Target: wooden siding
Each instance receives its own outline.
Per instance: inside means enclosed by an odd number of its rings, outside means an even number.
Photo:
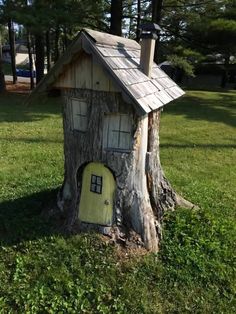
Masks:
[[[58,78],[54,84],[54,87],[59,88],[65,89],[72,88],[86,89],[98,91],[114,92],[118,92],[118,89],[109,77],[108,75],[99,64],[93,61],[92,56],[85,53],[81,53],[83,54],[78,55],[77,60],[73,62],[65,68],[65,70]]]

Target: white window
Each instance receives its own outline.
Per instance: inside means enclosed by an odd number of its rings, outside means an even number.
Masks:
[[[105,117],[103,133],[103,148],[106,149],[110,149],[124,151],[129,151],[131,148],[132,139],[131,132],[132,122],[130,116],[126,114],[112,114],[110,115],[106,115]]]
[[[87,103],[83,100],[75,98],[71,98],[71,102],[72,120],[72,127],[75,131],[76,130],[84,132],[87,131],[88,120],[88,116],[87,114],[88,108]]]

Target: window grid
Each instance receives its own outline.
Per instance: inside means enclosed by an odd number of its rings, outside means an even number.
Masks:
[[[91,176],[90,191],[98,194],[102,194],[102,178],[101,176],[97,176],[92,174]]]
[[[79,131],[84,132],[87,130],[87,126],[88,120],[87,122],[88,117],[87,110],[87,105],[84,100],[75,98],[71,98],[72,114],[73,115],[72,117],[73,129]]]
[[[118,129],[111,129],[110,131],[110,122],[108,126],[107,139],[107,143],[109,143],[109,134],[111,130],[111,133],[115,133],[118,134],[118,140],[117,147],[111,147],[115,149],[115,148],[120,149],[121,147],[121,134],[126,134],[131,135],[131,132],[129,131],[122,131],[121,128],[121,123],[122,115],[120,115],[119,118],[119,124]],[[108,148],[110,148],[109,145]]]

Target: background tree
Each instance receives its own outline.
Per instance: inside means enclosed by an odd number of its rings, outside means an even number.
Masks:
[[[200,17],[197,22],[190,25],[190,33],[197,41],[201,42],[199,49],[202,53],[214,55],[220,54],[222,57],[224,63],[221,82],[221,87],[225,88],[228,81],[228,74],[230,63],[230,57],[235,56],[236,52],[236,5],[235,1],[228,0],[230,1],[224,1],[224,5],[211,7],[211,14],[209,15],[209,9],[206,5],[206,11]]]
[[[8,0],[3,0],[1,4],[0,14],[1,16],[0,18],[2,22],[2,24],[7,25],[8,29],[8,35],[10,51],[11,61],[11,67],[13,79],[13,83],[14,85],[17,81],[16,68],[16,61],[15,56],[16,58],[15,40],[14,19],[14,15],[17,8],[18,3],[14,1]]]
[[[0,93],[4,92],[5,90],[5,80],[3,71],[2,66],[2,29],[0,24]]]
[[[141,24],[150,21],[160,24],[162,30],[160,39],[156,46],[155,61],[160,62],[168,59],[178,70],[177,80],[181,81],[182,74],[193,75],[195,67],[208,55],[221,55],[224,62],[222,74],[222,86],[226,85],[231,56],[235,55],[235,35],[236,5],[234,0],[164,0],[97,0],[93,1],[89,0],[30,0],[3,0],[0,5],[0,23],[9,26],[9,39],[11,43],[13,75],[14,75],[14,36],[12,26],[14,22],[21,26],[16,35],[26,41],[29,53],[30,72],[33,73],[32,64],[33,64],[32,55],[33,49],[36,56],[36,63],[37,83],[43,76],[44,68],[46,63],[49,71],[51,64],[55,63],[82,27],[86,27],[112,33],[121,36],[123,30],[124,35],[139,41]],[[173,78],[177,74],[173,72]]]
[[[115,35],[122,36],[122,27],[123,9],[123,1],[121,0],[111,0],[111,8],[110,12],[111,16],[110,21],[110,33]]]

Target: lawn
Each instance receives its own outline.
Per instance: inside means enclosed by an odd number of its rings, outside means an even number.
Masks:
[[[13,94],[0,95],[0,289],[0,313],[164,313],[236,313],[235,297],[236,287],[235,273],[236,267],[235,245],[236,223],[235,211],[236,195],[236,144],[235,140],[236,112],[236,92],[231,91],[223,92],[189,91],[186,96],[165,108],[161,120],[161,159],[167,176],[177,191],[194,203],[199,205],[200,209],[196,211],[180,209],[171,213],[167,213],[164,220],[164,237],[159,254],[138,254],[134,252],[125,253],[95,235],[78,235],[64,236],[57,233],[53,222],[42,214],[42,209],[49,209],[56,197],[56,191],[63,179],[63,140],[60,102],[52,98],[41,100],[30,106],[23,105],[26,96]]]

